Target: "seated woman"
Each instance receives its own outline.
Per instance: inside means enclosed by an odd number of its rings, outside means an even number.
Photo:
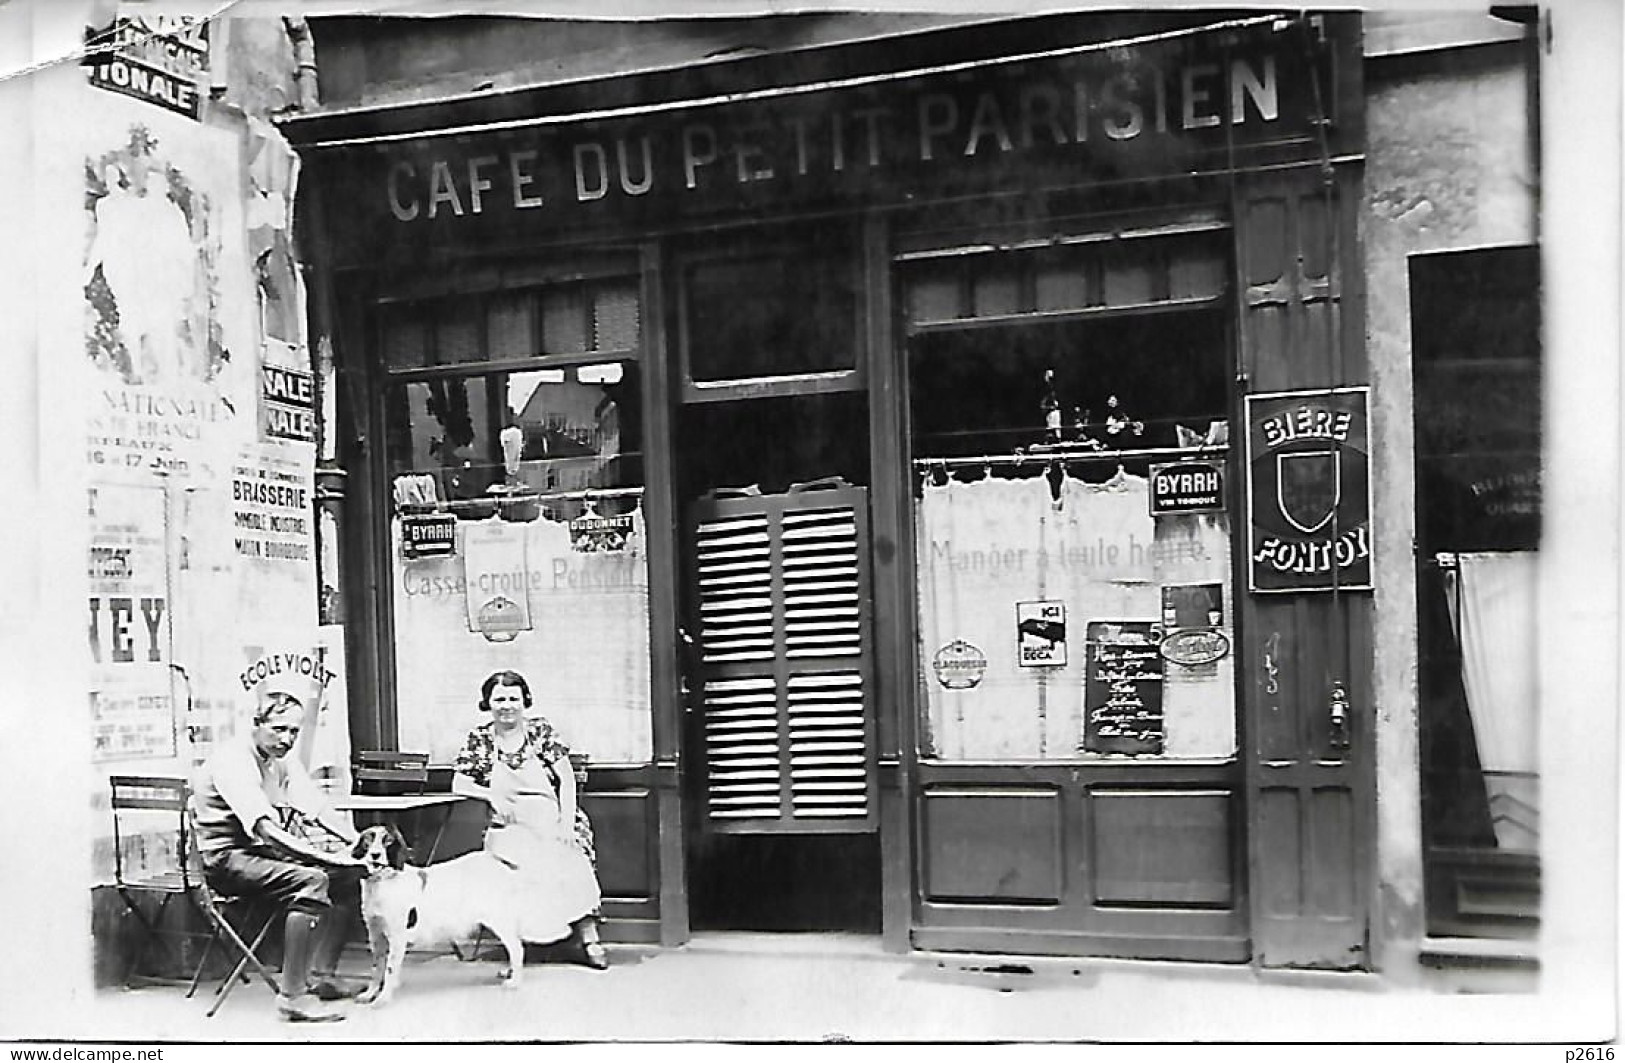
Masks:
[[[484,800],[492,807],[484,848],[520,872],[523,917],[521,935],[526,942],[549,943],[569,937],[578,943],[583,963],[599,970],[609,966],[597,929],[600,892],[592,860],[591,827],[577,803],[574,776],[566,748],[547,719],[526,713],[534,703],[527,681],[515,671],[501,671],[489,676],[482,685],[480,708],[492,718],[471,731],[457,758],[452,786],[455,793]]]

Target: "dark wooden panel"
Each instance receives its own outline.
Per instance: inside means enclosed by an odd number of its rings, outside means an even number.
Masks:
[[[1243,782],[1239,764],[1219,762],[1133,762],[1127,760],[1060,764],[962,764],[927,761],[916,766],[923,784],[916,806],[918,847],[922,863],[911,941],[917,948],[1241,962],[1250,956],[1239,810],[1232,802],[1220,829],[1206,798],[1160,817],[1129,805],[1216,793],[1235,796]],[[981,878],[971,885],[988,893],[987,880],[1010,872],[1011,859],[1000,847],[1023,848],[1030,861],[1020,869],[1033,878],[1031,857],[1049,844],[1060,855],[1058,903],[1004,900],[967,902],[946,891],[931,872],[954,842],[961,848],[951,855]],[[1153,902],[1098,904],[1095,881],[1094,793],[1119,794],[1120,808],[1106,811],[1107,863],[1135,870],[1114,876],[1157,879],[1153,893],[1140,886],[1135,894]],[[978,830],[950,836],[937,828],[955,819],[934,814],[943,800],[949,813],[976,814]],[[1229,904],[1201,904],[1219,895],[1213,868],[1229,867]],[[1048,816],[1035,816],[1036,808],[1048,809],[1057,797],[1059,840],[1049,840]],[[1149,875],[1133,863],[1135,846],[1150,848]],[[1172,851],[1190,843],[1187,828],[1200,836],[1199,855]],[[1009,821],[1022,811],[1031,817],[1024,836]],[[1165,846],[1157,835],[1159,821],[1173,829]],[[1016,794],[1016,800],[997,805],[1000,794]],[[1005,811],[1004,821],[992,821],[989,811]],[[1136,798],[1133,791],[1153,791],[1158,797]],[[949,881],[947,889],[970,888]],[[1175,896],[1183,888],[1199,892]]]
[[[646,788],[618,792],[585,794],[580,800],[593,824],[601,893],[607,898],[650,900],[658,894],[658,877],[654,872],[650,854],[656,850],[657,840],[652,833],[657,819],[651,793]]]
[[[1270,859],[1253,861],[1252,888],[1261,912],[1267,915],[1289,917],[1301,911],[1303,906],[1303,893],[1301,877],[1302,860],[1299,823],[1299,793],[1294,789],[1261,790],[1254,796],[1252,849],[1270,854]]]
[[[1183,792],[1175,790],[1099,790],[1089,795],[1092,842],[1093,895],[1099,905],[1169,905],[1231,907],[1237,894],[1232,857],[1231,793],[1224,791]]]
[[[1242,358],[1252,391],[1269,392],[1332,382],[1338,376],[1335,337],[1337,309],[1334,279],[1330,272],[1332,210],[1317,182],[1294,175],[1258,182],[1241,201],[1237,231],[1240,240],[1246,325],[1242,334]]]
[[[1308,863],[1307,886],[1307,910],[1323,916],[1353,916],[1356,911],[1356,883],[1360,870],[1356,864],[1356,837],[1351,793],[1344,787],[1316,787],[1310,792],[1307,825],[1309,843],[1314,852]]]
[[[929,900],[969,903],[1059,903],[1063,888],[1063,867],[1060,793],[1055,789],[1009,789],[943,788],[924,791],[922,822],[925,895]]]

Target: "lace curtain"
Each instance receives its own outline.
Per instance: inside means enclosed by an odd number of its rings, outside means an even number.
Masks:
[[[1462,655],[1463,679],[1497,840],[1502,848],[1534,849],[1539,832],[1537,692],[1535,650],[1536,554],[1531,552],[1457,554],[1455,574],[1445,571],[1448,600]]]
[[[966,760],[1072,759],[1084,756],[1086,627],[1091,620],[1162,622],[1164,586],[1217,585],[1222,601],[1220,629],[1233,647],[1228,524],[1223,513],[1151,518],[1146,478],[1121,473],[1101,485],[1066,476],[1055,499],[1046,478],[1013,479],[993,475],[975,482],[926,483],[916,513],[920,680],[924,695],[921,751],[929,756]],[[1191,668],[1166,665],[1162,685],[1166,757],[1226,757],[1235,754],[1233,652],[1214,663]],[[1065,606],[1066,664],[1025,668],[1019,661],[1018,602],[1054,602]],[[985,659],[973,686],[943,682],[935,663],[942,656]]]

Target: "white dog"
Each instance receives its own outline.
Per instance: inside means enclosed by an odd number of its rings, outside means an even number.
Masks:
[[[373,958],[370,986],[357,998],[358,1003],[387,1003],[394,993],[407,947],[444,942],[471,935],[482,925],[491,931],[507,950],[508,966],[498,976],[508,987],[517,987],[522,979],[523,949],[520,932],[518,872],[487,852],[475,852],[424,869],[405,864],[406,843],[394,826],[373,826],[361,831],[352,854],[367,865],[367,877],[362,880],[362,910]]]

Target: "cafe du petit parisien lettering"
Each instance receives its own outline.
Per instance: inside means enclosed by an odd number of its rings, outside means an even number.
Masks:
[[[1076,146],[1121,144],[1229,127],[1242,129],[1274,123],[1282,116],[1281,83],[1274,55],[1264,54],[1218,62],[1197,62],[1163,71],[1146,65],[1130,72],[1081,74],[1073,81],[1033,78],[970,96],[918,91],[899,104],[877,102],[758,112],[685,122],[668,132],[609,127],[608,134],[563,142],[551,129],[513,142],[538,144],[464,157],[447,152],[394,160],[385,171],[383,192],[393,219],[405,223],[482,214],[492,209],[534,210],[563,201],[583,203],[620,195],[636,197],[671,187],[692,192],[725,183],[748,185],[851,172],[872,173],[892,165],[953,167],[962,160]]]

